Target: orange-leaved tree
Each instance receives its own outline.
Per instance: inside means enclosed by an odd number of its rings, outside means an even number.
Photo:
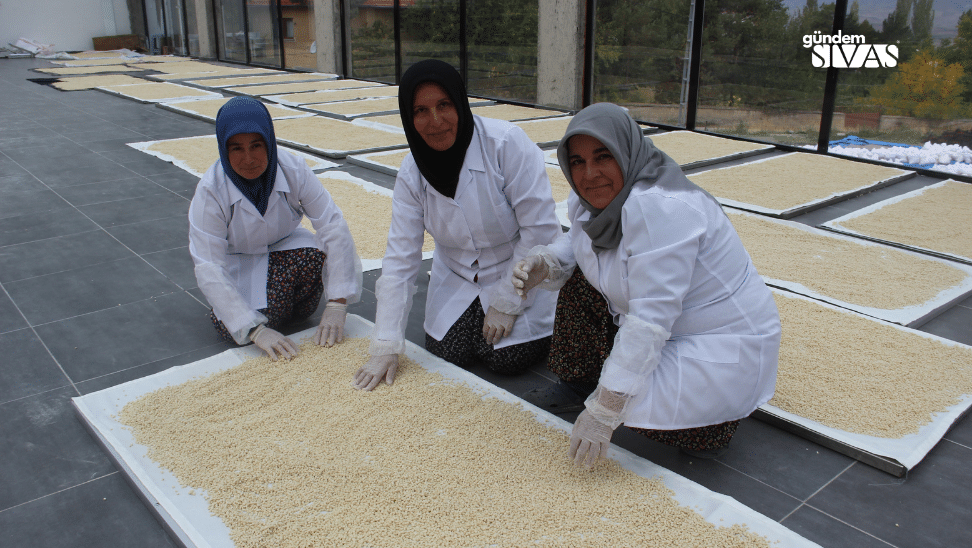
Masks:
[[[872,91],[869,97],[860,99],[860,103],[881,106],[885,114],[909,116],[924,118],[946,119],[968,115],[972,109],[963,101],[962,95],[965,90],[960,81],[965,73],[963,67],[957,63],[949,64],[929,51],[922,51],[910,60],[898,65],[897,70],[885,83]]]

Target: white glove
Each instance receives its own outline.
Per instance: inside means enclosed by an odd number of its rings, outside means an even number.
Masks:
[[[492,345],[496,344],[504,337],[511,334],[514,322],[517,316],[503,313],[490,306],[484,320],[483,335],[487,342]]]
[[[512,284],[518,294],[522,299],[526,299],[528,292],[546,279],[549,273],[549,269],[547,264],[540,255],[529,255],[518,262],[514,267],[512,273]]]
[[[388,385],[393,384],[399,365],[399,360],[398,353],[378,356],[371,356],[367,363],[356,372],[353,383],[354,388],[363,390],[370,391],[380,384],[383,378]]]
[[[573,426],[570,439],[569,456],[577,466],[583,466],[588,469],[592,468],[597,462],[599,458],[606,458],[612,435],[614,430],[611,426],[595,419],[586,409],[580,413]]]
[[[329,301],[326,305],[318,328],[313,339],[316,344],[330,347],[337,343],[343,342],[344,336],[344,328],[347,312],[346,313],[347,305],[336,301]]]
[[[276,361],[278,357],[282,358],[291,359],[297,356],[298,352],[298,347],[293,341],[280,333],[262,324],[256,327],[250,337],[251,341],[257,346],[265,351],[272,360]]]

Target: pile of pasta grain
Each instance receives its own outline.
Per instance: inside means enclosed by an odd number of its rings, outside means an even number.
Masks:
[[[873,165],[844,159],[806,153],[793,153],[755,162],[707,171],[691,175],[689,179],[716,197],[782,211],[838,195],[852,192],[909,173],[899,169]]]
[[[828,308],[807,300],[789,297],[776,292],[775,297],[782,324],[782,336],[776,392],[770,403],[778,408],[844,431],[886,438],[898,438],[915,433],[938,413],[959,402],[961,396],[972,393],[972,348],[957,344],[951,345],[851,313]]]
[[[949,180],[924,190],[919,194],[885,206],[866,214],[835,223],[839,227],[872,237],[972,259],[972,225],[969,221],[969,212],[972,207],[972,185]]]
[[[739,153],[771,148],[771,145],[765,145],[718,137],[686,131],[674,131],[649,136],[655,146],[667,154],[680,165],[686,165],[699,161],[723,157]]]
[[[277,139],[300,145],[310,146],[318,150],[350,152],[384,147],[407,146],[407,141],[405,135],[354,125],[348,122],[330,119],[319,116],[283,119],[274,122]]]
[[[172,99],[186,97],[207,97],[214,96],[213,92],[204,91],[186,86],[165,82],[147,83],[125,85],[107,86],[103,88],[124,96],[147,101],[166,99]]]
[[[767,540],[738,525],[718,528],[689,508],[678,505],[660,479],[644,479],[609,461],[588,472],[574,467],[567,457],[567,435],[541,423],[520,406],[490,398],[429,372],[406,359],[393,386],[382,385],[373,392],[360,392],[349,386],[354,371],[366,361],[367,339],[350,339],[330,349],[307,343],[294,361],[272,362],[266,358],[256,358],[218,374],[161,389],[125,406],[118,417],[148,449],[148,456],[177,477],[181,485],[205,495],[211,513],[223,519],[236,546],[365,546],[376,547],[433,546],[611,546],[626,545],[678,547],[768,547]]]
[[[326,173],[318,176],[337,206],[341,209],[342,214],[349,226],[359,257],[363,259],[381,259],[385,254],[392,213],[392,197],[371,192],[352,182],[330,176]],[[424,234],[423,253],[434,250],[434,241],[429,234]],[[313,228],[305,216],[301,225],[313,232]]]
[[[124,74],[110,74],[106,75],[78,76],[63,79],[50,85],[62,91],[72,91],[90,89],[103,86],[144,83],[144,79],[139,78]]]
[[[726,211],[759,273],[770,278],[798,283],[822,295],[860,306],[889,310],[921,305],[936,297],[941,291],[957,286],[967,277],[964,272],[942,261],[925,258],[890,247],[808,231],[786,223],[754,215]]]

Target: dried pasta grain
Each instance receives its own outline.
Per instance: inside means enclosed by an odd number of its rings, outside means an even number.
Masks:
[[[63,91],[73,91],[78,90],[91,89],[96,87],[129,84],[145,83],[144,79],[139,78],[123,74],[79,76],[61,79],[59,82],[55,82],[51,85],[56,88]]]
[[[363,86],[352,89],[336,89],[324,91],[310,91],[299,93],[286,94],[275,98],[283,102],[293,103],[301,105],[319,103],[353,100],[372,97],[386,97],[393,96],[397,97],[399,89],[395,86],[386,86],[364,87]]]
[[[569,184],[565,176],[559,167],[547,166],[546,169],[551,185],[553,198],[555,202],[559,203],[565,201],[567,198],[571,189]]]
[[[359,257],[363,259],[379,259],[384,256],[391,219],[392,203],[391,197],[371,192],[352,182],[346,180],[328,177],[326,173],[318,177],[341,211],[350,229]],[[434,241],[426,232],[422,251],[426,252],[434,250]],[[310,230],[314,230],[305,217],[301,225]]]
[[[182,485],[204,494],[211,512],[226,524],[236,547],[358,546],[385,547],[432,546],[584,546],[768,547],[768,541],[739,525],[717,528],[691,509],[678,504],[660,480],[641,478],[610,461],[589,472],[575,468],[566,455],[567,435],[541,423],[519,406],[484,396],[405,360],[394,385],[366,393],[350,388],[351,375],[366,359],[368,340],[351,339],[330,349],[304,344],[297,359],[281,363],[258,357],[221,373],[161,389],[125,406],[118,418],[131,429],[137,442],[150,448],[147,456],[175,475]]]
[[[400,169],[401,165],[408,154],[410,154],[410,150],[404,149],[406,150],[389,153],[384,153],[369,157],[370,161],[398,169]]]
[[[716,158],[749,151],[771,148],[771,146],[683,131],[667,132],[648,136],[656,146],[670,156],[680,165],[686,165],[694,162]]]
[[[798,283],[820,294],[856,305],[889,310],[921,305],[932,299],[942,291],[957,286],[967,277],[964,272],[941,261],[928,259],[887,246],[870,245],[850,239],[811,232],[755,215],[727,212],[734,226],[759,273],[770,278]]]
[[[509,121],[517,121],[557,116],[565,113],[558,111],[550,110],[506,104],[494,105],[475,107],[471,108],[472,113],[487,118],[491,118]]]
[[[273,95],[304,92],[309,91],[318,91],[340,89],[346,89],[366,87],[385,87],[385,85],[372,82],[367,82],[355,80],[332,80],[328,81],[302,82],[295,83],[271,84],[239,87],[229,88],[232,92],[250,95]]]
[[[691,180],[717,197],[782,211],[837,195],[851,192],[908,173],[899,169],[873,165],[844,159],[806,153],[793,153],[755,162],[697,173],[689,176]]]
[[[972,209],[972,185],[953,181],[947,181],[940,186],[925,189],[922,193],[882,207],[866,214],[842,221],[836,224],[849,230],[872,237],[959,256],[972,260],[972,223],[969,219],[969,213]]]
[[[316,104],[309,104],[301,105],[305,108],[317,111],[336,114],[347,115],[353,115],[374,112],[397,111],[399,106],[397,97],[390,97],[376,100],[372,99],[344,101]]]
[[[195,175],[200,176],[219,159],[219,154],[215,135],[210,135],[158,141],[148,146],[147,151],[157,152],[176,162],[182,167]],[[317,165],[316,161],[306,157],[305,162],[312,168]]]
[[[176,98],[198,96],[212,96],[212,92],[204,91],[189,87],[165,82],[161,83],[156,82],[154,83],[147,83],[128,85],[105,86],[104,88],[128,97],[145,100],[173,99]]]
[[[933,415],[957,403],[963,394],[972,394],[972,348],[962,345],[953,346],[854,314],[825,307],[807,300],[787,297],[777,293],[775,298],[781,319],[782,336],[776,392],[770,403],[784,410],[844,431],[887,438],[897,438],[914,433],[932,420]]]
[[[355,125],[344,121],[329,119],[319,116],[301,118],[283,119],[274,122],[276,136],[279,139],[313,147],[320,150],[349,152],[384,147],[407,146],[405,135]]]
[[[169,105],[179,109],[190,112],[215,120],[219,110],[231,98],[225,97],[210,99],[201,99],[176,103]],[[302,113],[293,109],[274,104],[264,104],[270,114],[272,119],[277,119],[283,117],[291,117]]]
[[[572,117],[570,116],[563,117],[515,122],[515,124],[521,127],[526,133],[528,137],[536,143],[558,142],[563,136]]]
[[[34,69],[43,72],[58,75],[68,75],[91,74],[106,72],[134,72],[139,70],[125,66],[120,66],[111,65],[107,66],[66,67],[58,68],[42,68]]]
[[[240,77],[216,78],[194,81],[193,83],[209,86],[217,87],[237,85],[240,86],[247,85],[296,82],[317,81],[334,81],[334,78],[324,75],[316,76],[312,74],[280,74],[264,76]]]

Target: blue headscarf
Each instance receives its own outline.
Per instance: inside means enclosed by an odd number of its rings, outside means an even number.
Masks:
[[[216,132],[221,164],[226,175],[249,201],[254,205],[261,215],[265,215],[270,195],[273,191],[277,167],[277,148],[271,116],[264,104],[254,98],[238,96],[231,99],[219,109],[216,119]],[[268,168],[257,180],[253,181],[244,178],[233,170],[229,160],[226,143],[231,137],[243,133],[259,133],[266,143],[268,158]]]

